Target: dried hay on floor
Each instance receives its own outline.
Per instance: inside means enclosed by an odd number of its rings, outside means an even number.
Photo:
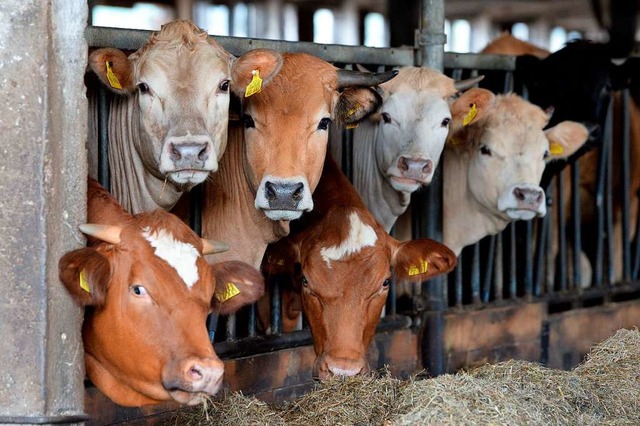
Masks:
[[[189,426],[209,424],[230,425],[350,425],[465,424],[534,424],[538,425],[559,424],[599,425],[604,424],[640,424],[640,331],[620,330],[611,338],[595,347],[582,365],[570,372],[549,369],[534,363],[514,361],[485,366],[453,375],[445,375],[432,379],[403,381],[391,378],[387,373],[378,379],[371,376],[342,379],[336,378],[318,386],[306,395],[281,406],[268,405],[252,397],[232,394],[219,402],[209,403],[207,409],[196,407],[181,412],[165,423]]]

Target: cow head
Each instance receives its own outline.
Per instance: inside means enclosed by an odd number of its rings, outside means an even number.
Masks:
[[[232,57],[203,31],[188,21],[175,21],[163,26],[160,32],[154,34],[146,45],[127,57],[122,51],[111,48],[98,49],[90,54],[89,65],[106,86],[118,95],[129,98],[132,103],[129,113],[135,130],[139,129],[140,137],[133,137],[132,142],[147,171],[159,179],[166,179],[181,190],[187,190],[205,180],[209,173],[217,170],[218,162],[226,147],[228,121],[229,85]]]
[[[263,212],[270,220],[291,220],[299,218],[304,211],[310,211],[313,207],[312,193],[319,181],[328,141],[328,127],[332,121],[350,124],[356,123],[365,118],[379,107],[381,100],[380,95],[370,87],[391,79],[396,73],[371,74],[340,70],[321,59],[302,53],[280,55],[261,48],[250,58],[241,58],[235,63],[232,75],[232,89],[242,100],[242,123],[246,148],[246,173],[255,192],[255,207]],[[259,87],[261,91],[254,93],[254,87]],[[265,57],[261,60],[257,60],[260,55]]]
[[[317,357],[313,371],[314,377],[325,379],[332,375],[351,376],[367,371],[366,353],[372,339],[388,294],[392,270],[397,278],[421,281],[452,270],[456,263],[456,255],[446,247],[432,240],[422,239],[402,243],[389,236],[365,208],[335,208],[330,210],[321,223],[296,236],[293,246],[295,256],[283,258],[281,253],[267,252],[267,260],[271,262],[270,271],[285,269],[292,277],[301,294],[304,310],[310,325]]]
[[[117,225],[85,225],[80,229],[92,236],[93,246],[66,253],[59,262],[60,279],[70,293],[81,305],[88,306],[83,327],[83,336],[87,375],[97,387],[116,403],[127,406],[138,406],[172,400],[189,405],[201,402],[203,395],[216,393],[221,385],[224,367],[214,351],[206,329],[206,318],[209,313],[229,314],[263,295],[264,285],[261,275],[249,265],[234,261],[209,265],[202,255],[211,253],[210,244],[200,238],[175,216],[159,210],[130,217]]]
[[[582,125],[574,122],[564,121],[549,129],[543,130],[548,121],[548,116],[543,110],[515,95],[496,96],[485,89],[471,89],[460,97],[452,106],[453,121],[449,143],[453,158],[461,159],[467,168],[467,188],[470,196],[493,215],[505,220],[528,220],[546,213],[545,193],[539,185],[546,163],[555,159],[565,158],[575,152],[588,139],[588,130]]]

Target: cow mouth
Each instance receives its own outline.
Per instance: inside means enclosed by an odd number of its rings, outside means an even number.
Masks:
[[[262,209],[266,217],[274,221],[288,221],[295,220],[301,217],[303,210],[286,210],[266,209]]]
[[[538,216],[543,216],[537,209],[529,208],[518,208],[520,209],[513,208],[509,208],[504,211],[509,218],[513,220],[531,220]]]
[[[202,183],[210,175],[211,170],[196,169],[181,169],[168,172],[167,173],[168,178],[177,186],[182,188],[189,189],[198,184]]]
[[[191,392],[180,390],[173,390],[169,392],[172,399],[177,402],[181,404],[188,405],[197,405],[203,402],[207,397],[212,396],[204,392]]]
[[[424,185],[424,186],[428,185],[431,181],[431,177],[423,180],[416,179],[396,176],[392,175],[390,178],[390,183],[393,188],[399,191],[412,192]]]

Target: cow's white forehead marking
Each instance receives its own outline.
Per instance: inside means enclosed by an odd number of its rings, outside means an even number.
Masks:
[[[178,274],[190,289],[198,280],[199,276],[196,261],[200,255],[197,250],[193,245],[175,240],[171,232],[161,229],[151,233],[150,227],[143,228],[142,235],[150,244],[155,250],[155,255],[164,260],[172,267],[176,270]]]
[[[352,212],[349,217],[350,229],[347,238],[338,245],[322,248],[319,253],[330,268],[330,260],[339,260],[346,256],[355,253],[368,246],[374,246],[377,240],[377,236],[374,229],[370,226],[362,222],[359,216],[356,212]]]

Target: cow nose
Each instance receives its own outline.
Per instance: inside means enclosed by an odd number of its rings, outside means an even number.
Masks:
[[[431,174],[433,170],[433,162],[429,159],[400,156],[397,161],[397,165],[404,177],[419,180],[423,180]]]
[[[335,358],[331,356],[325,356],[321,363],[319,370],[319,379],[324,380],[331,376],[351,377],[363,373],[367,371],[367,362],[363,359]]]
[[[221,381],[224,373],[224,365],[219,359],[215,358],[188,357],[179,362],[176,369],[172,374],[169,370],[163,381],[164,387],[171,391],[178,390],[189,392],[203,392],[211,394],[215,394],[220,386]]]
[[[544,198],[544,193],[541,188],[521,187],[515,187],[513,190],[513,194],[517,201],[519,205],[526,207],[535,208],[541,204]]]
[[[171,159],[175,162],[181,162],[206,161],[209,156],[209,144],[205,142],[184,142],[182,143],[171,143],[170,149],[171,155]]]
[[[279,210],[297,210],[299,202],[303,199],[304,185],[302,182],[276,183],[268,181],[265,184],[265,193],[270,209]]]

